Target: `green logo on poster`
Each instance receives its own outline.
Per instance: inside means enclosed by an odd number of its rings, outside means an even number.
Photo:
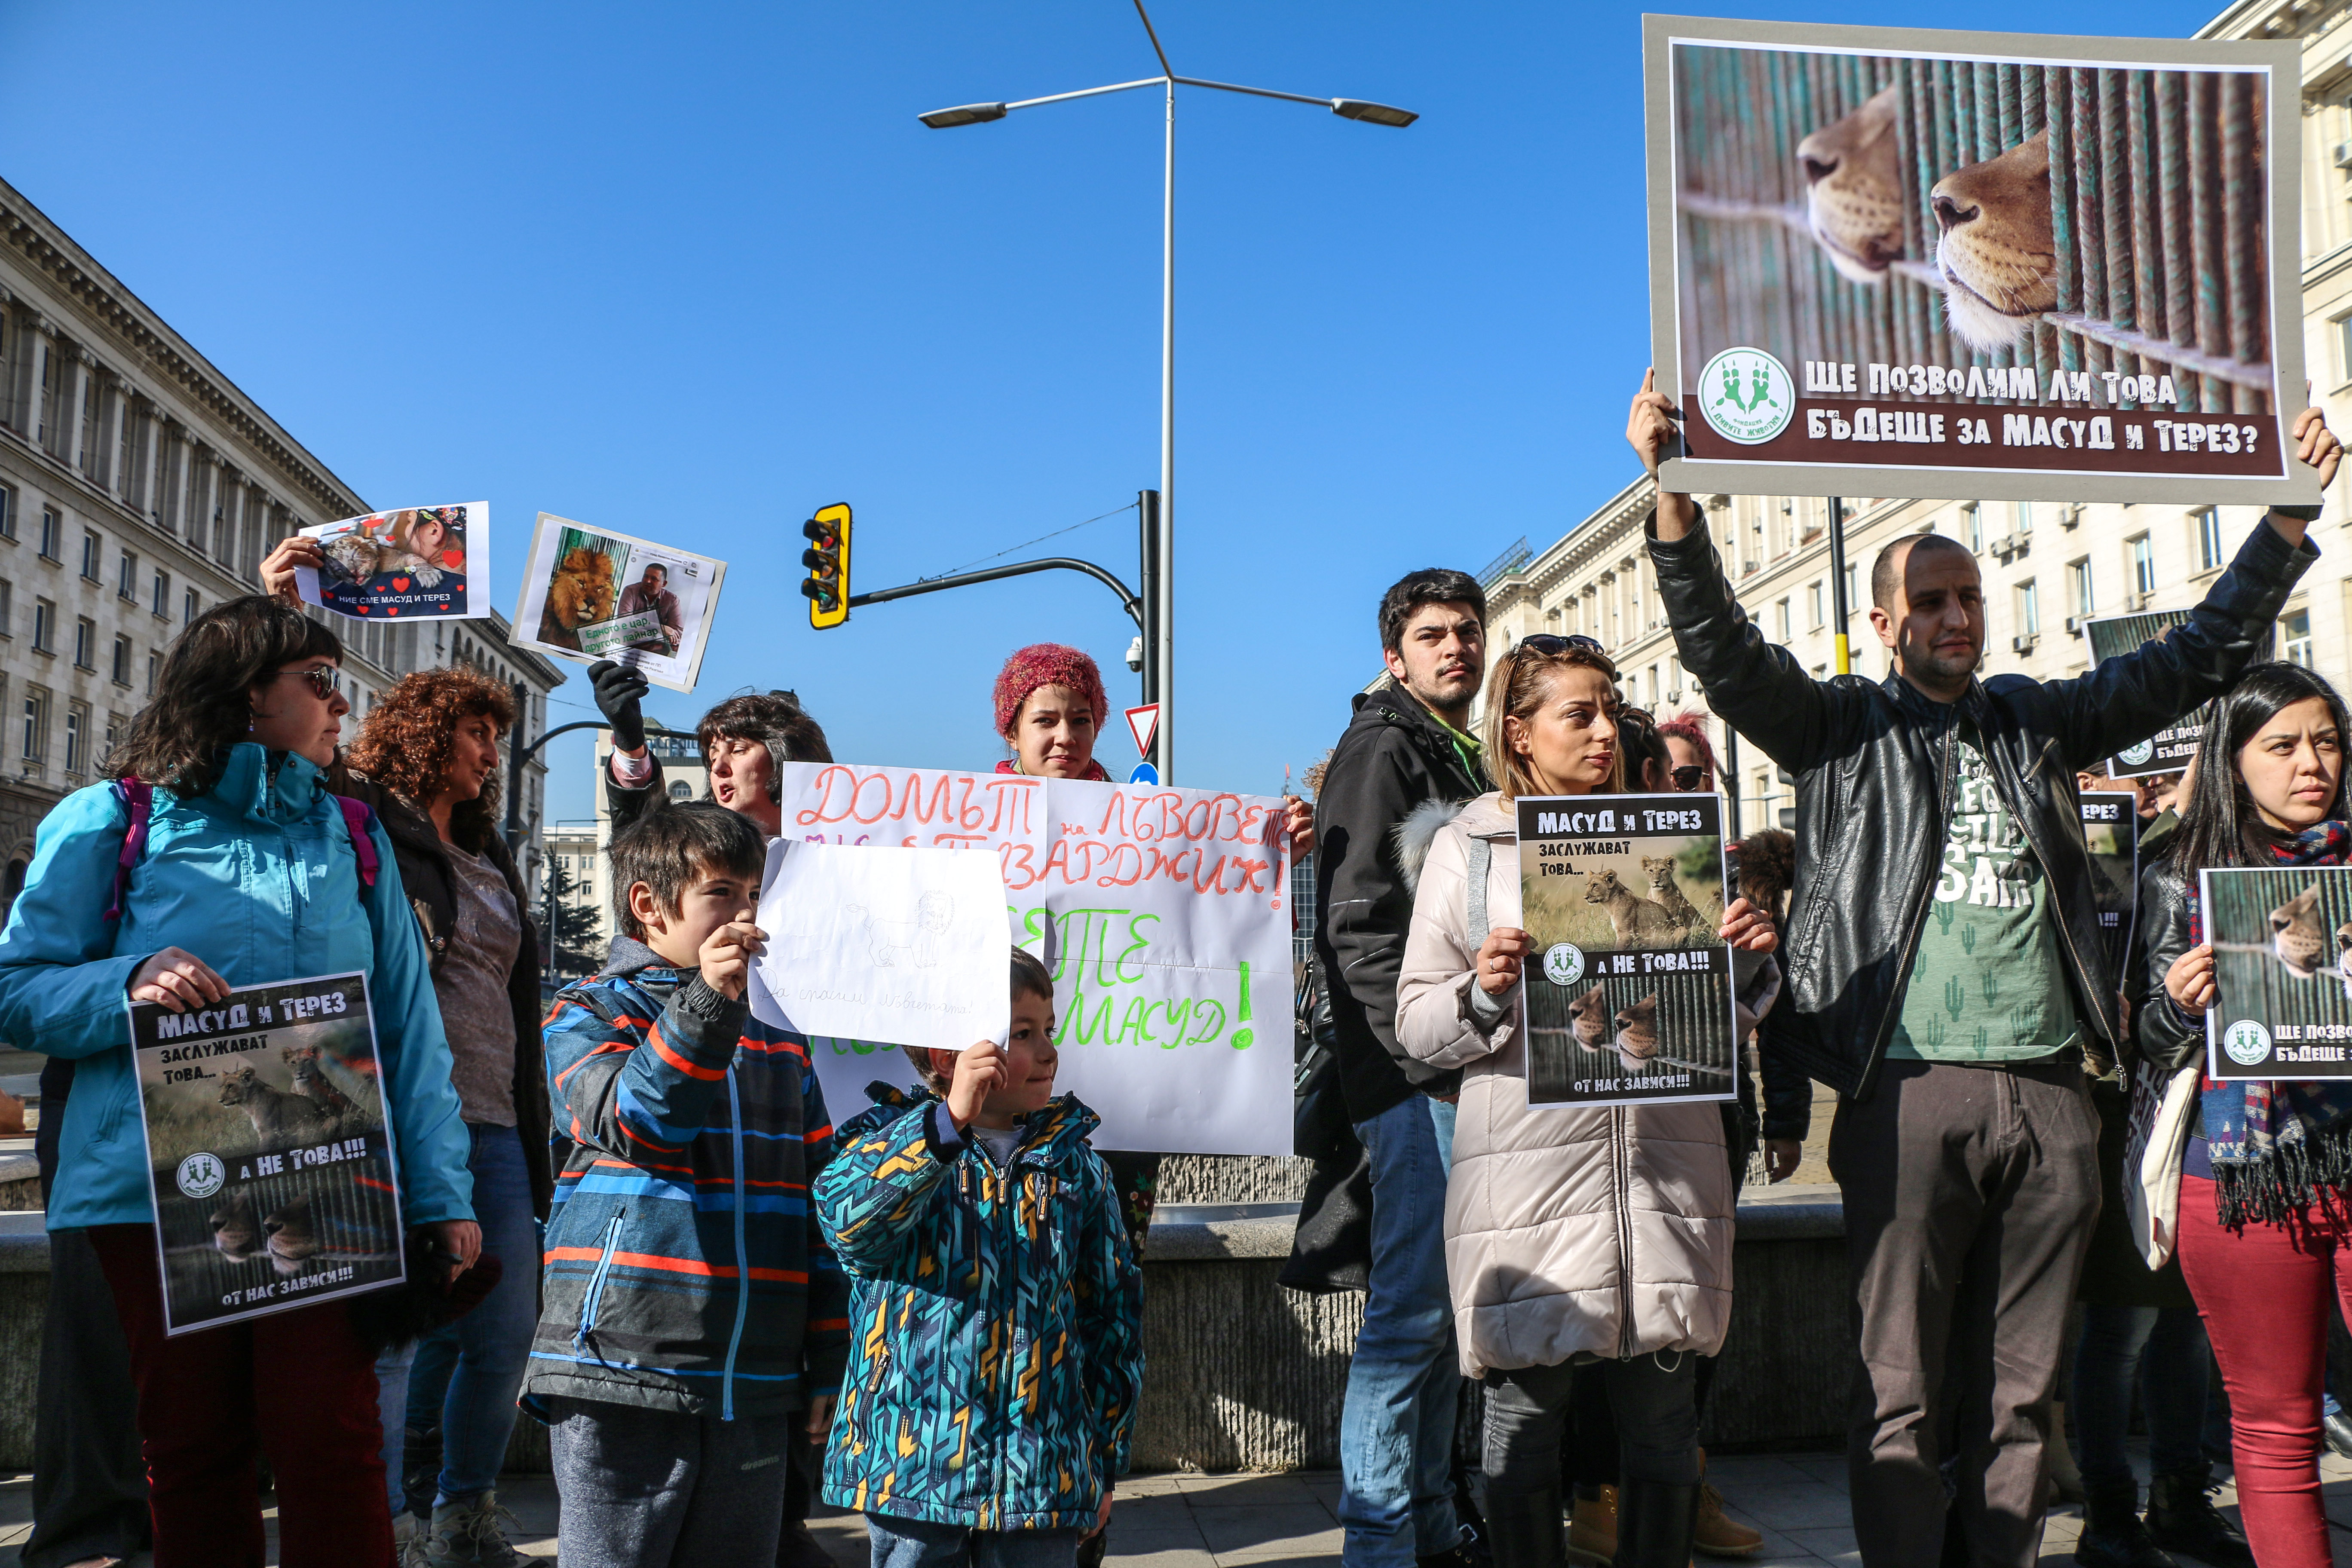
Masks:
[[[209,1197],[221,1189],[226,1181],[225,1164],[217,1156],[210,1152],[199,1152],[186,1157],[180,1164],[175,1174],[175,1184],[183,1194],[192,1198],[200,1199]]]
[[[1575,984],[1584,973],[1585,958],[1580,948],[1569,942],[1556,943],[1545,952],[1542,966],[1547,979],[1555,985],[1563,987]]]
[[[2268,1030],[2259,1022],[2251,1019],[2234,1022],[2223,1032],[2222,1046],[2231,1059],[2241,1066],[2251,1067],[2258,1065],[2269,1058],[2272,1051],[2272,1038]]]
[[[1741,347],[1723,351],[1708,362],[1700,376],[1700,397],[1708,423],[1717,432],[1736,444],[1753,445],[1769,441],[1786,429],[1795,413],[1796,389],[1784,365],[1772,355],[1759,349]]]
[[[2147,763],[2154,756],[2155,745],[2153,739],[2134,744],[2119,752],[2117,757],[2127,765],[2137,766]]]

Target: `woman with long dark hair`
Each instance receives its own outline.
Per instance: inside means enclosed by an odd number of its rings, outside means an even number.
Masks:
[[[2206,1012],[2215,998],[2213,958],[2197,908],[2198,873],[2210,868],[2346,865],[2352,847],[2352,801],[2347,801],[2343,746],[2352,721],[2337,691],[2319,675],[2292,663],[2254,664],[2216,705],[2193,764],[2193,786],[2168,854],[2142,873],[2140,922],[2146,947],[2133,974],[2144,994],[2135,1011],[2137,1047],[2176,1082],[2147,1165],[2125,1176],[2143,1182],[2179,1151],[2178,1189],[2152,1191],[2151,1266],[2173,1245],[2211,1342],[2231,1402],[2236,1487],[2248,1544],[2263,1568],[2324,1568],[2332,1559],[2316,1467],[2321,1443],[2321,1400],[2331,1297],[2352,1314],[2352,1272],[2338,1258],[2352,1236],[2352,1081],[2182,1082],[2179,1075],[2200,1071],[2206,1057]],[[2154,1479],[2150,1512],[2202,1502],[2203,1466]]]
[[[537,1318],[540,1237],[552,1195],[548,1090],[541,1064],[540,954],[524,888],[499,828],[499,742],[517,716],[509,689],[468,666],[413,672],[377,700],[352,749],[339,791],[369,803],[387,832],[429,962],[470,1152],[474,1205],[486,1251],[504,1266],[499,1283],[467,1315],[378,1360],[385,1461],[396,1537],[419,1542],[425,1562],[505,1564],[521,1561],[502,1535],[494,1489],[515,1420]]]
[[[41,822],[35,858],[0,938],[0,1037],[79,1063],[47,1220],[52,1229],[86,1228],[106,1274],[131,1353],[159,1562],[237,1568],[260,1561],[265,1544],[254,1460],[266,1451],[276,1477],[282,1561],[291,1568],[389,1568],[393,1559],[372,1355],[342,1302],[329,1301],[196,1332],[165,1337],[152,1186],[142,1140],[125,998],[182,1012],[222,1000],[233,987],[357,971],[365,974],[406,1220],[467,1268],[480,1246],[448,1051],[419,940],[381,825],[363,829],[379,871],[369,883],[353,826],[325,784],[348,705],[337,689],[341,647],[331,632],[280,603],[253,595],[229,601],[194,619],[173,645],[151,702],[105,763],[114,781],[73,792]],[[141,784],[151,789],[143,847],[117,881],[133,827]]]

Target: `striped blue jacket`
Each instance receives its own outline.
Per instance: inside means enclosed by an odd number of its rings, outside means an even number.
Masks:
[[[543,1028],[560,1174],[546,1233],[541,1310],[525,1386],[524,1408],[545,1419],[550,1397],[599,1400],[729,1419],[782,1414],[838,1386],[846,1350],[846,1279],[827,1248],[809,1200],[809,1183],[832,1152],[832,1131],[803,1040],[753,1021],[747,1009],[633,941],[619,939],[603,973],[561,992]]]
[[[840,1154],[816,1182],[815,1199],[828,1237],[855,1280],[855,1343],[825,1460],[823,1496],[836,1507],[992,1531],[1092,1527],[1103,1493],[1126,1464],[1144,1367],[1140,1331],[1141,1282],[1105,1163],[1084,1142],[1099,1119],[1070,1094],[1031,1115],[1006,1168],[976,1142],[943,1142],[929,1110],[937,1097],[874,1085],[875,1105],[843,1128]]]

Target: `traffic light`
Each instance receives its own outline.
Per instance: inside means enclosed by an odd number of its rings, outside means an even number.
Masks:
[[[800,589],[810,601],[810,623],[813,628],[823,629],[838,626],[847,618],[850,592],[850,553],[851,508],[845,503],[823,508],[803,525],[803,532],[813,542],[801,558],[809,574]]]

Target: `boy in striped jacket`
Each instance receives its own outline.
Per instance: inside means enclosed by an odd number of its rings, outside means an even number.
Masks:
[[[749,965],[764,949],[753,918],[765,847],[748,819],[708,802],[664,806],[617,836],[611,848],[616,911],[624,929],[602,973],[561,992],[543,1030],[562,1172],[547,1230],[542,1305],[523,1406],[547,1422],[561,1505],[559,1554],[567,1568],[644,1568],[754,1560],[780,1531],[793,1424],[824,1441],[847,1351],[846,1286],[810,1207],[809,1185],[830,1154],[832,1131],[803,1040],[752,1020],[745,998]]]

